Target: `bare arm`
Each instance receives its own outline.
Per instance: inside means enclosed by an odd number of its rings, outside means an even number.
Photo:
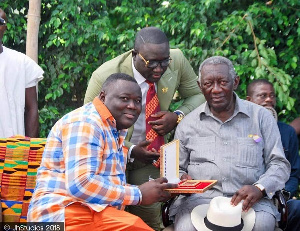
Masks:
[[[25,135],[31,137],[38,137],[39,133],[39,125],[38,106],[37,97],[36,86],[28,88],[26,88],[25,93],[25,111],[24,115],[25,119]]]

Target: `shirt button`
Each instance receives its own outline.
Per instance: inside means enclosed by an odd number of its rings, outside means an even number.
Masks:
[[[223,161],[226,162],[226,158],[223,158]]]
[[[222,181],[226,181],[226,177],[221,178],[224,180]]]
[[[229,142],[224,142],[224,145],[227,145],[228,143]]]

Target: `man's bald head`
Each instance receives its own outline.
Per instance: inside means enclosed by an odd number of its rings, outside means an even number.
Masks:
[[[142,29],[136,34],[134,48],[136,51],[139,51],[140,47],[147,43],[154,44],[158,44],[169,43],[169,41],[167,37],[163,31],[156,27],[146,27]]]

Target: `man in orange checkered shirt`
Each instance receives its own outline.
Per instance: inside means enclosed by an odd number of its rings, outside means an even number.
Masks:
[[[65,222],[66,230],[153,230],[138,217],[122,210],[125,205],[150,204],[168,199],[171,195],[163,189],[178,187],[176,184],[169,184],[166,179],[162,178],[150,181],[138,186],[126,184],[125,170],[127,159],[127,153],[123,147],[124,139],[127,133],[127,129],[136,121],[141,111],[141,90],[135,79],[123,73],[110,75],[103,85],[100,95],[91,102],[67,114],[54,125],[48,137],[41,165],[38,170],[37,183],[28,211],[28,222]]]

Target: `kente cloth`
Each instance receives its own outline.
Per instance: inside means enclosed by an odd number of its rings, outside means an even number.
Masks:
[[[149,146],[148,145],[147,149],[150,150],[154,147],[158,152],[162,144],[164,144],[164,140],[163,136],[158,135],[152,128],[152,125],[149,124],[150,121],[156,120],[156,118],[151,117],[151,115],[160,111],[160,107],[159,102],[155,88],[155,87],[154,83],[146,81],[149,85],[149,87],[146,98],[145,116],[146,122],[146,139],[149,140],[149,139],[153,140]]]
[[[32,138],[21,136],[14,136],[14,137],[3,139],[5,138],[0,139],[0,191],[3,222],[27,222],[27,213],[29,204],[35,187],[36,181],[37,168],[40,166],[42,155],[46,141],[46,138]]]

